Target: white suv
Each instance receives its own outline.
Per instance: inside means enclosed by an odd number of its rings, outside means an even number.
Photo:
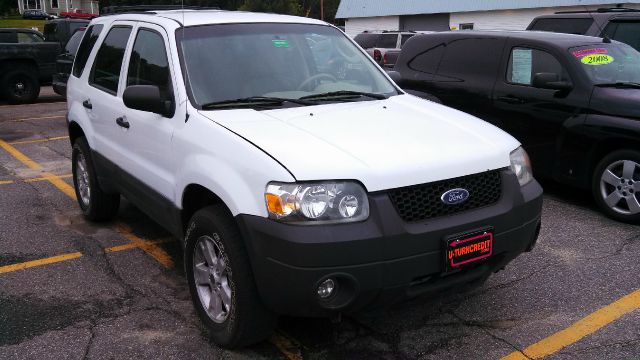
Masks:
[[[535,244],[540,224],[542,189],[533,178],[526,153],[515,139],[489,124],[461,112],[406,94],[351,40],[337,28],[312,19],[267,14],[215,11],[161,11],[153,13],[106,16],[92,20],[80,45],[68,84],[68,122],[73,151],[73,177],[79,204],[87,219],[98,221],[116,216],[121,194],[183,241],[187,278],[197,312],[217,343],[230,348],[245,345],[269,337],[279,314],[302,316],[333,316],[356,313],[418,295],[481,282]]]

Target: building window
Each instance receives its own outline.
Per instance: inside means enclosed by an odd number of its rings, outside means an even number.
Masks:
[[[474,28],[474,23],[463,23],[465,24],[460,24],[459,29],[462,30],[473,30]]]
[[[57,8],[59,7],[58,0],[51,0],[51,8]]]

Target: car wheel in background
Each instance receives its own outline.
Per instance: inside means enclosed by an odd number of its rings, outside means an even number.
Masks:
[[[596,167],[593,178],[592,185],[592,190],[596,201],[606,215],[614,219],[625,222],[637,224],[640,223],[640,152],[633,150],[620,150],[611,153],[604,157]]]
[[[250,263],[239,231],[233,219],[226,209],[220,205],[214,205],[202,209],[195,213],[188,225],[185,237],[185,269],[192,299],[198,315],[207,326],[214,341],[221,346],[228,348],[235,348],[259,342],[272,334],[276,324],[277,317],[263,306],[254,281]]]
[[[0,90],[3,96],[9,103],[14,104],[29,103],[33,102],[38,98],[40,91],[40,85],[37,77],[35,74],[36,70],[26,67],[18,67],[8,71],[0,78]]]

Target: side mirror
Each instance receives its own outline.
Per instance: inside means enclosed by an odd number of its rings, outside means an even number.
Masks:
[[[388,75],[396,84],[400,85],[401,79],[402,81],[402,77],[401,75],[398,71],[390,70],[391,71],[386,71]]]
[[[536,73],[532,80],[532,86],[538,88],[544,89],[559,90],[563,90],[567,91],[572,89],[573,87],[571,83],[567,81],[560,81],[560,76],[555,73]]]
[[[157,86],[149,85],[133,85],[126,88],[123,94],[123,103],[129,108],[158,114],[167,117],[171,117],[174,112],[173,102],[169,100],[163,99]]]

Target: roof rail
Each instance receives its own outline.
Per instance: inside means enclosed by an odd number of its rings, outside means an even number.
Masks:
[[[572,11],[563,11],[557,12],[554,14],[569,14],[590,13],[605,13],[626,12],[640,12],[640,9],[625,8],[621,7],[616,7],[618,8],[599,8],[595,10],[591,11],[586,10]]]
[[[102,8],[101,15],[112,15],[116,14],[137,13],[155,13],[156,11],[171,10],[221,10],[217,7],[186,6],[178,5],[133,5],[131,6],[110,6]]]

